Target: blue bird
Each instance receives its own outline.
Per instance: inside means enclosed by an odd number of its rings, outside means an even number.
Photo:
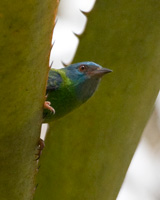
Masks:
[[[47,101],[45,101],[44,108],[45,108],[43,114],[44,122],[47,123],[54,120],[64,116],[65,115],[73,110],[78,107],[85,102],[93,95],[96,90],[99,83],[103,75],[112,71],[112,70],[105,68],[104,68],[97,64],[93,62],[85,61],[87,62],[83,62],[72,64],[70,66],[60,69],[50,69],[49,74],[46,93],[47,95]],[[54,109],[50,106],[53,105]],[[54,111],[56,113],[53,115]]]

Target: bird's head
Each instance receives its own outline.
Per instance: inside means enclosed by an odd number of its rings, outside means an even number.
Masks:
[[[99,83],[102,76],[110,72],[112,72],[112,70],[105,68],[104,68],[97,64],[93,62],[85,61],[87,62],[82,62],[73,64],[63,69],[66,71],[66,75],[69,77],[73,84],[74,85],[77,97],[81,102],[83,102],[87,100],[92,96],[96,89]]]

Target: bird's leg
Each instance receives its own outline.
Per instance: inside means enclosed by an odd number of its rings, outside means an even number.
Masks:
[[[38,160],[39,160],[39,159],[42,153],[42,151],[45,146],[45,144],[44,142],[40,137],[38,145],[39,146],[38,150],[40,151],[36,154],[35,155],[39,156],[35,159]]]
[[[49,101],[45,101],[44,104],[44,108],[50,110],[51,112],[51,113],[55,114],[55,110],[51,105],[50,107],[51,103]]]
[[[55,114],[55,110],[51,105],[50,107],[51,103],[52,102],[46,101],[44,103],[44,108],[50,110],[51,112],[51,113]],[[47,99],[47,96],[46,97]]]

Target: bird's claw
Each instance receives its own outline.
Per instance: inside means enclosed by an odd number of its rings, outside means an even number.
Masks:
[[[55,114],[55,110],[51,105],[50,107],[51,103],[49,101],[45,101],[44,104],[44,108],[50,110],[52,114]]]
[[[45,143],[44,142],[40,137],[38,145],[39,146],[38,151],[40,151],[36,154],[34,155],[37,155],[37,158],[35,159],[36,161],[39,160],[40,157],[42,153],[42,151],[45,146]]]

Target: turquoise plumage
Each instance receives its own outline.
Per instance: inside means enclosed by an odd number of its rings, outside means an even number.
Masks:
[[[94,93],[100,81],[102,76],[107,73],[111,72],[111,70],[106,68],[104,68],[97,64],[96,63],[87,61],[88,62],[82,62],[73,64],[67,67],[60,69],[50,69],[49,74],[47,85],[46,96],[47,94],[47,100],[45,103],[45,108],[43,113],[44,123],[49,122],[55,119],[62,117],[73,110],[77,107],[78,107],[89,99]],[[50,106],[50,102],[54,108],[54,109]],[[54,110],[55,108],[55,114],[53,114]]]

